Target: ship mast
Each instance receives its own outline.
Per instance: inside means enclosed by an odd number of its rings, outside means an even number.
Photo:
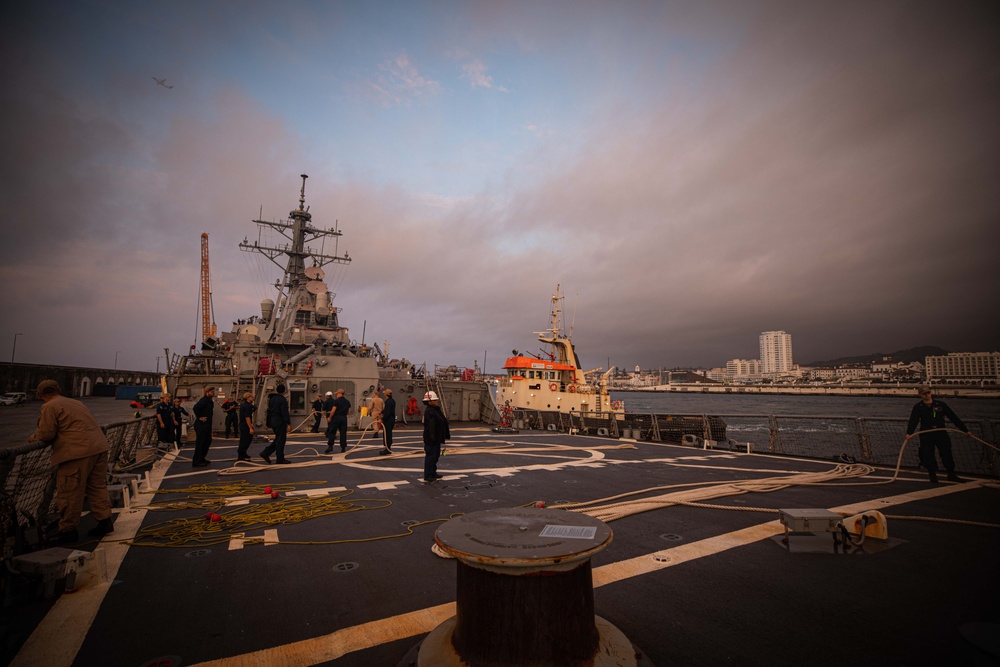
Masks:
[[[346,252],[342,255],[337,254],[337,243],[342,233],[337,229],[321,229],[311,226],[311,215],[305,204],[305,185],[308,175],[301,174],[302,182],[298,208],[289,212],[289,220],[281,222],[253,220],[260,228],[269,227],[285,237],[290,242],[281,247],[261,245],[259,231],[258,240],[252,243],[246,238],[239,246],[242,251],[261,253],[284,271],[283,278],[274,285],[279,291],[276,315],[271,322],[280,322],[285,314],[285,309],[291,305],[289,297],[294,289],[305,286],[311,280],[306,274],[305,259],[312,258],[311,266],[321,267],[331,263],[347,265],[352,261]],[[308,244],[329,237],[334,239],[334,254],[330,255],[312,249]],[[287,254],[287,262],[284,268],[277,258]]]

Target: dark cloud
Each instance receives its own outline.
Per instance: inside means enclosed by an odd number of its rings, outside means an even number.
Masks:
[[[518,43],[526,60],[548,58],[584,35],[601,37],[579,64],[563,54],[558,65],[591,85],[592,109],[571,127],[552,127],[497,180],[463,199],[421,192],[355,171],[341,137],[304,137],[274,103],[229,80],[199,80],[196,59],[239,58],[222,44],[200,46],[181,85],[167,92],[127,61],[108,75],[110,90],[60,83],[97,76],[58,49],[37,49],[38,30],[6,31],[4,76],[0,207],[7,219],[0,233],[0,279],[18,288],[4,292],[0,340],[20,331],[18,361],[109,365],[121,350],[120,368],[152,369],[164,346],[178,352],[196,339],[200,233],[209,232],[215,312],[220,326],[256,312],[278,271],[265,260],[239,252],[237,242],[256,235],[252,217],[282,218],[298,203],[299,173],[308,173],[307,200],[317,224],[344,230],[338,249],[355,260],[329,277],[354,338],[390,343],[390,355],[435,364],[487,363],[494,371],[512,348],[535,350],[535,333],[549,326],[549,297],[558,282],[566,292],[565,313],[586,366],[718,365],[733,357],[756,357],[758,332],[781,328],[792,333],[798,361],[932,344],[955,350],[997,349],[1000,282],[995,256],[1000,197],[993,182],[1000,166],[1000,25],[994,3],[773,3],[634,4],[604,28],[582,13],[547,33],[545,17],[502,12],[485,3],[467,13],[476,27],[463,42]],[[281,44],[257,16],[240,24],[270,45]],[[424,165],[460,165],[445,154],[429,156]],[[290,96],[297,117],[313,108]],[[306,56],[289,51],[280,61],[294,64]]]

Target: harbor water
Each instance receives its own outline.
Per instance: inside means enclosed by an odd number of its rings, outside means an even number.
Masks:
[[[809,396],[765,394],[724,394],[665,392],[612,392],[613,400],[624,401],[629,413],[640,413],[708,415],[788,415],[856,417],[908,418],[913,405],[919,400],[917,396],[908,397]],[[962,420],[1000,420],[1000,399],[954,398],[942,398]]]

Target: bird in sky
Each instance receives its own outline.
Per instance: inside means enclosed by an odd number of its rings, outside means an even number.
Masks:
[[[166,78],[162,79],[156,78],[156,76],[152,77],[157,84],[169,89],[171,89],[174,87],[171,85],[167,85],[166,82]]]

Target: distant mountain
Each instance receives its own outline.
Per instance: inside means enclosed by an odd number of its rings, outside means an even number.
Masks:
[[[885,357],[890,357],[895,362],[909,363],[916,361],[924,364],[925,357],[930,356],[945,355],[949,353],[945,350],[934,346],[922,346],[898,351],[886,354],[880,352],[862,356],[846,357],[824,361],[816,361],[801,365],[809,367],[828,367],[855,364],[869,364],[880,361]]]

